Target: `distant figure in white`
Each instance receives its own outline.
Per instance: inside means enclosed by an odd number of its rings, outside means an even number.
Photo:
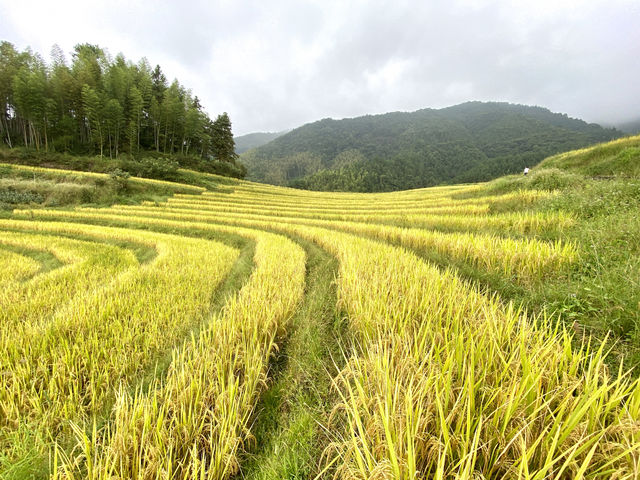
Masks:
[[[529,170],[528,166],[527,168],[526,166],[524,169],[524,175],[526,176],[528,174]]]

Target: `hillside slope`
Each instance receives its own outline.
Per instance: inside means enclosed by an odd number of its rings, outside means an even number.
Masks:
[[[261,147],[245,153],[241,158],[248,170],[248,178],[278,185],[287,185],[318,190],[385,191],[424,187],[445,183],[455,183],[487,180],[534,165],[549,155],[620,137],[621,132],[567,117],[543,108],[501,103],[470,102],[440,110],[426,109],[408,113],[398,112],[339,120],[326,119],[300,127]]]
[[[578,150],[563,153],[547,158],[540,164],[540,168],[558,168],[587,176],[606,177],[640,177],[640,135],[636,135]]]

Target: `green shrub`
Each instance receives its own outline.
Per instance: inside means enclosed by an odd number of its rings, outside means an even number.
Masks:
[[[241,179],[246,177],[247,171],[246,167],[242,164],[232,164],[227,162],[211,161],[206,171],[209,173]]]
[[[183,155],[175,155],[173,158],[178,162],[181,168],[193,170],[241,179],[245,177],[247,173],[246,167],[238,162],[234,163],[217,161],[215,160],[206,160],[198,157]]]
[[[9,188],[4,190],[0,190],[0,203],[11,205],[23,204],[36,203],[41,203],[44,201],[44,197],[38,193],[34,192],[22,191],[17,191],[13,189]]]
[[[528,175],[515,175],[505,176],[488,183],[485,189],[476,192],[472,195],[466,195],[467,197],[472,196],[482,196],[488,193],[497,195],[520,190],[545,190],[549,191],[558,190],[563,190],[573,187],[578,187],[585,184],[585,180],[583,176],[565,171],[555,168],[548,168],[546,169],[534,170]],[[457,198],[464,198],[461,196],[453,196]]]
[[[211,160],[206,160],[196,156],[176,154],[165,154],[158,152],[146,152],[147,157],[135,156],[125,153],[119,155],[117,159],[106,157],[83,155],[72,155],[67,153],[38,151],[21,147],[17,147],[12,149],[0,148],[0,162],[24,165],[76,170],[101,173],[109,173],[115,169],[130,172],[132,176],[136,176],[171,181],[183,181],[178,169],[183,168],[235,178],[245,178],[247,171],[245,166],[239,163],[222,162]]]
[[[569,187],[579,186],[584,184],[584,179],[582,176],[564,171],[556,168],[535,170],[528,176],[524,178],[523,185],[523,189],[534,190],[563,190]]]
[[[177,175],[179,166],[178,162],[169,158],[159,157],[149,157],[138,159],[128,158],[130,159],[124,159],[119,162],[120,168],[129,172],[134,176],[164,180],[175,180]]]
[[[121,168],[117,168],[108,173],[113,183],[115,189],[118,193],[122,192],[126,192],[128,189],[128,180],[131,176],[129,172],[119,169]]]

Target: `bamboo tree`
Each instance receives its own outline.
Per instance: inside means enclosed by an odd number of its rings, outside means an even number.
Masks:
[[[162,109],[161,105],[155,97],[152,97],[149,111],[150,115],[150,120],[152,125],[153,133],[153,145],[156,152],[160,152],[160,138],[162,122]]]
[[[73,117],[74,107],[74,100],[73,96],[74,88],[74,79],[64,57],[62,50],[55,45],[52,51],[52,64],[50,68],[49,83],[53,108],[53,113],[49,116],[53,119],[54,127],[53,135],[56,137],[56,144],[61,145],[64,150],[70,150],[72,142],[76,133],[75,122]]]
[[[173,153],[177,137],[181,139],[180,132],[183,126],[184,116],[184,105],[183,101],[184,93],[176,79],[165,92],[162,107],[165,120],[164,125],[164,140],[163,147],[164,153],[167,153],[167,142],[169,145],[169,153]]]
[[[182,147],[182,153],[187,154],[189,153],[189,149],[192,143],[200,139],[203,132],[203,122],[202,113],[196,108],[193,106],[186,111],[185,119],[185,123]]]
[[[118,150],[121,129],[124,122],[124,117],[122,105],[115,99],[109,99],[106,103],[104,110],[105,123],[107,128],[107,136],[109,143],[109,151],[110,157],[117,157],[119,149]]]
[[[32,146],[39,150],[41,146],[42,137],[46,135],[46,111],[47,107],[46,86],[46,75],[43,64],[36,64],[32,69],[26,66],[22,67],[14,77],[13,86],[16,107],[18,112],[23,118],[23,131],[25,140],[25,144]]]
[[[20,53],[9,42],[0,42],[0,139],[11,148],[18,145],[36,149],[74,151],[85,151],[88,146],[93,146],[103,156],[107,147],[111,157],[117,157],[124,146],[135,156],[146,150],[169,153],[198,154],[203,157],[233,161],[233,147],[229,150],[229,141],[233,142],[228,115],[221,116],[215,124],[203,110],[199,99],[176,80],[169,85],[159,65],[152,69],[145,58],[135,65],[120,54],[113,59],[98,45],[83,44],[75,45],[69,65],[60,46],[54,45],[51,52],[51,63],[47,66],[43,60],[28,49]]]
[[[104,103],[95,90],[88,85],[85,85],[82,90],[82,95],[83,105],[90,133],[93,140],[100,150],[100,156],[103,157],[104,142],[105,144],[104,133]]]
[[[21,58],[25,56],[19,54],[11,43],[4,41],[0,43],[0,134],[10,148],[13,146],[11,134],[11,124],[10,126],[11,117],[9,112],[11,108],[15,107],[14,100],[13,83],[15,75],[23,62]]]
[[[140,135],[141,123],[143,112],[143,98],[137,87],[133,86],[129,92],[129,126],[128,130],[129,148],[131,153],[137,153],[140,146]]]

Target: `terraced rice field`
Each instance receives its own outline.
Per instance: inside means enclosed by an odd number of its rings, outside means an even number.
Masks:
[[[460,186],[381,194],[325,194],[240,182],[210,192],[173,195],[167,202],[96,209],[18,211],[0,223],[0,478],[180,479],[277,478],[511,479],[640,478],[640,385],[623,372],[609,372],[603,360],[605,352],[549,319],[530,315],[460,275],[461,264],[486,272],[526,289],[572,271],[581,255],[581,245],[545,241],[539,234],[571,225],[573,218],[563,214],[492,213],[502,202],[534,202],[552,192],[523,192],[491,197],[467,196],[478,186]]]

